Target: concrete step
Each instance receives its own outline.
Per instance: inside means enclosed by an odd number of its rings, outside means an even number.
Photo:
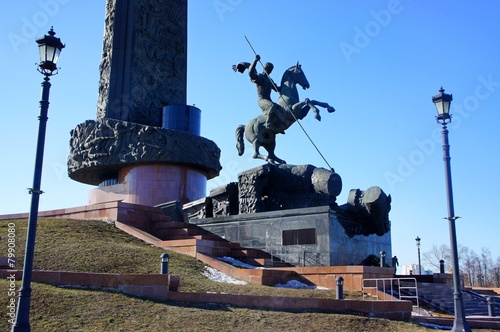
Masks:
[[[271,255],[261,250],[255,249],[242,248],[240,249],[233,249],[231,252],[231,257],[238,259],[253,258],[271,258]]]
[[[208,234],[209,235],[201,234],[196,235],[180,234],[167,234],[160,237],[160,239],[164,241],[177,240],[190,239],[207,240],[211,240],[216,241],[219,239],[217,238],[212,236]]]
[[[453,287],[448,285],[424,283],[419,283],[418,288],[419,298],[424,302],[431,303],[445,312],[447,311],[453,313],[454,311],[454,304]],[[468,315],[487,315],[488,311],[487,304],[479,297],[474,296],[465,291],[462,294],[465,313]]]
[[[164,225],[154,229],[155,236],[161,239],[166,240],[184,239],[190,236],[196,236],[201,235],[203,239],[218,241],[226,241],[226,240],[217,235],[210,232],[202,228],[195,225],[185,225],[187,224],[177,222],[173,227],[171,222],[169,223],[164,223]]]
[[[470,290],[473,292],[479,294],[486,297],[486,296],[490,296],[497,297],[500,295],[495,292],[495,291],[491,289],[486,289],[474,288]]]
[[[193,228],[184,227],[180,228],[162,228],[163,232],[167,234],[176,235],[195,235],[202,234],[202,233],[199,229]]]
[[[285,263],[273,257],[262,250],[242,248],[239,243],[228,242],[222,238],[195,225],[188,225],[178,222],[162,222],[155,225],[155,235],[161,239],[158,245],[181,253],[196,256],[196,253],[201,253],[216,257],[228,256],[240,260],[245,263],[262,267],[288,267],[292,265]]]
[[[233,249],[237,250],[239,249],[243,249],[239,243],[233,242],[228,242],[230,248]]]
[[[277,267],[275,268],[282,267],[294,267],[294,265],[290,264],[289,263],[273,259],[265,259],[264,263],[264,267]]]
[[[181,228],[186,227],[186,223],[182,222],[170,222],[158,221],[160,222],[155,222],[153,225],[153,229],[172,228]]]
[[[280,261],[279,259],[275,258],[259,258],[245,257],[241,258],[241,256],[238,260],[243,262],[244,263],[259,267],[292,267],[292,265],[288,263]]]
[[[193,238],[188,238],[190,239],[185,239],[169,240],[159,241],[159,245],[163,247],[172,247],[193,246],[203,246],[222,247],[226,248],[230,250],[229,246],[227,242],[201,239]]]

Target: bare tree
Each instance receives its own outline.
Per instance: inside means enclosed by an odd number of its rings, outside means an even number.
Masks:
[[[493,261],[491,257],[491,252],[489,248],[482,247],[481,256],[483,270],[482,273],[484,277],[484,287],[489,287],[493,285]]]
[[[440,265],[440,260],[444,260],[445,264],[445,271],[448,271],[451,267],[451,252],[448,246],[443,244],[438,247],[438,246],[434,244],[431,250],[427,252],[423,253],[423,259],[425,263],[437,268],[439,271]]]
[[[494,278],[496,283],[496,287],[500,287],[500,256],[499,256],[496,261],[494,269]]]
[[[463,245],[459,245],[458,250],[458,255],[460,270],[461,273],[465,275],[465,283],[469,286],[492,287],[500,287],[500,255],[494,262],[489,248],[483,247],[481,250],[481,254],[479,255],[474,251]],[[452,266],[451,257],[451,250],[447,245],[443,244],[439,246],[434,244],[430,251],[423,253],[423,257],[424,263],[439,269],[440,265],[439,260],[445,260],[445,271],[451,271]]]
[[[475,255],[473,251],[472,252],[466,247],[462,247],[461,250],[461,256],[462,260],[460,265],[461,267],[461,272],[465,274],[466,276],[466,284],[470,286],[474,285],[474,255]]]
[[[477,279],[477,286],[483,287],[483,284],[484,276],[482,273],[482,262],[480,257],[478,256],[476,256],[475,261],[475,272]]]

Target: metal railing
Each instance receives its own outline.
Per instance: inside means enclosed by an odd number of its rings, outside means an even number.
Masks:
[[[376,297],[377,300],[393,300],[396,298],[399,300],[409,300],[416,304],[416,307],[419,308],[419,302],[417,282],[415,278],[380,278],[376,279],[363,279],[362,284],[363,301],[366,295],[370,289],[374,291],[371,297]],[[380,298],[381,291],[384,294],[383,299]],[[402,294],[404,290],[407,295]],[[388,293],[388,292],[390,292],[390,297]]]
[[[266,247],[265,251],[269,253],[272,256],[278,258],[283,261],[298,267],[313,266],[323,266],[328,265],[328,262],[322,261],[322,256],[318,253],[314,251],[308,250],[306,246],[300,245],[288,245],[284,246],[280,244],[275,245],[271,243],[266,243]]]

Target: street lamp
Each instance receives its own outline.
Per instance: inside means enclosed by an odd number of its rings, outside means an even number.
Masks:
[[[39,103],[40,107],[39,125],[34,174],[33,183],[33,187],[29,188],[29,192],[32,196],[28,224],[22,281],[19,297],[15,322],[11,331],[30,331],[30,325],[29,318],[31,294],[31,283],[34,255],[34,251],[36,232],[39,201],[39,196],[43,193],[40,189],[42,171],[44,147],[47,117],[49,104],[50,76],[57,74],[57,61],[61,51],[65,46],[55,34],[52,27],[48,34],[36,40],[39,47],[40,57],[40,63],[37,70],[45,76],[42,85],[41,99]]]
[[[451,122],[450,106],[453,99],[451,94],[444,94],[445,90],[441,87],[438,95],[432,97],[432,100],[436,107],[438,114],[436,118],[437,122],[442,125],[443,156],[445,173],[448,212],[447,219],[449,223],[449,228],[453,270],[454,298],[454,310],[455,316],[452,331],[471,331],[466,319],[465,314],[461,289],[456,232],[455,221],[458,217],[454,213],[450,158],[447,124]]]
[[[421,275],[421,264],[420,247],[420,243],[421,239],[417,236],[415,240],[416,241],[416,245],[418,249],[418,265],[419,275]]]

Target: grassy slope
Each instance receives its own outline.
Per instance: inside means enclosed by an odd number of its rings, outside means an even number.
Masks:
[[[208,305],[203,306],[163,304],[106,292],[66,289],[33,283],[31,322],[33,331],[158,331],[168,329],[190,331],[205,330],[230,331],[243,328],[247,331],[262,331],[271,330],[294,331],[335,330],[342,331],[423,331],[427,329],[408,323],[346,315],[311,313],[286,313]],[[122,232],[110,225],[100,221],[78,221],[54,219],[41,219],[38,225],[34,269],[55,270],[91,272],[138,273],[158,273],[160,266],[160,256],[165,250],[153,247]],[[213,282],[202,275],[204,265],[193,258],[170,252],[170,273],[181,277],[181,291],[192,291],[263,295],[313,297],[334,297],[334,291],[281,289],[257,285],[236,285]],[[27,221],[15,221],[17,269],[22,267]],[[0,280],[0,330],[7,331],[9,327],[6,307],[8,299],[7,292],[8,284],[6,280]],[[0,221],[1,255],[8,253],[6,244],[8,221]],[[347,298],[355,298],[356,294],[347,294]]]

